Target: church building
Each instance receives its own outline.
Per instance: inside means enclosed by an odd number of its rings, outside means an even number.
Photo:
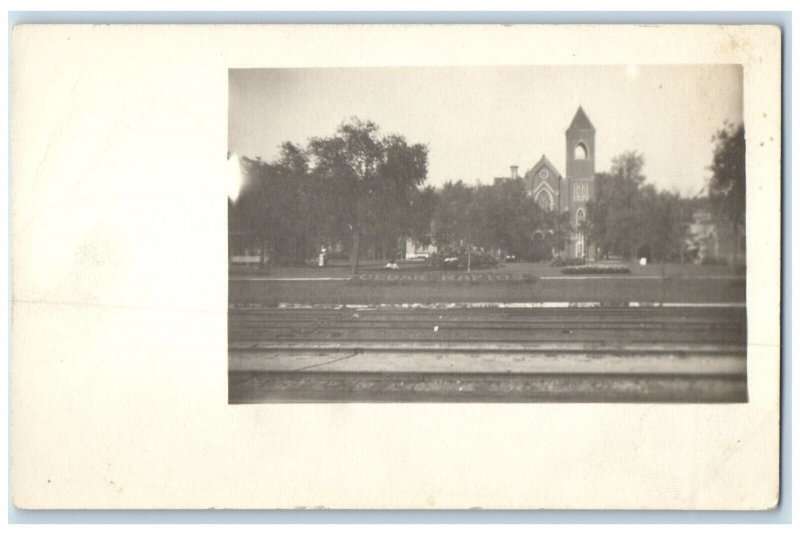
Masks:
[[[545,211],[567,212],[572,230],[565,241],[563,250],[555,252],[566,258],[594,257],[587,248],[587,241],[580,229],[582,223],[586,216],[586,204],[595,194],[595,129],[583,109],[579,107],[566,132],[566,166],[565,175],[561,174],[545,155],[523,175],[527,191]],[[549,242],[546,230],[537,230],[533,239],[542,243]],[[518,166],[511,166],[511,180],[519,179]]]

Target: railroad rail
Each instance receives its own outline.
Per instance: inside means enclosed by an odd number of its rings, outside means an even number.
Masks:
[[[742,307],[637,308],[623,307],[582,308],[430,308],[426,309],[231,307],[229,311],[229,399],[231,403],[353,401],[393,402],[408,401],[489,402],[564,401],[587,402],[746,402],[746,310]]]

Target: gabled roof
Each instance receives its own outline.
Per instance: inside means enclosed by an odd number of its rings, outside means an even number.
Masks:
[[[588,117],[580,105],[568,129],[569,130],[594,130],[594,128]]]
[[[540,159],[528,172],[529,173],[533,172],[534,173],[538,172],[542,167],[547,167],[558,177],[562,177],[561,173],[557,170],[555,166],[547,159],[544,154]]]

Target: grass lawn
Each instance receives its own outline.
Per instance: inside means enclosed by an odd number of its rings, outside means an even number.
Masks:
[[[677,278],[692,277],[725,277],[744,276],[741,271],[729,266],[708,266],[692,264],[653,264],[642,266],[634,262],[613,262],[614,265],[625,265],[631,270],[630,275],[615,275],[621,277],[639,276]],[[265,276],[281,278],[306,278],[351,277],[350,266],[343,262],[338,262],[322,268],[316,267],[270,267],[265,271],[261,271],[255,266],[237,266],[231,269],[231,274],[235,276]],[[479,273],[488,273],[527,274],[535,277],[562,276],[562,267],[551,266],[547,263],[514,262],[501,264],[491,268],[474,270]],[[422,270],[431,271],[424,261],[399,261],[399,273]],[[366,273],[382,270],[386,262],[378,261],[366,261],[360,264],[360,271]],[[601,264],[606,262],[595,262]]]

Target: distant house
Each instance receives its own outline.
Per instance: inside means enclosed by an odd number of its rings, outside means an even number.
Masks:
[[[701,260],[708,257],[715,257],[719,256],[719,241],[717,233],[717,227],[712,218],[711,213],[708,209],[700,208],[694,211],[692,215],[692,221],[689,226],[687,240],[687,251],[692,259]]]
[[[700,263],[707,259],[714,259],[723,258],[730,262],[734,262],[737,258],[744,263],[745,244],[744,233],[742,232],[738,244],[731,225],[714,217],[707,198],[703,198],[702,205],[692,211],[692,220],[688,228],[685,250],[690,259]]]
[[[411,238],[407,238],[404,243],[404,258],[409,259],[415,259],[428,258],[437,251],[436,245],[432,243],[426,245]]]

